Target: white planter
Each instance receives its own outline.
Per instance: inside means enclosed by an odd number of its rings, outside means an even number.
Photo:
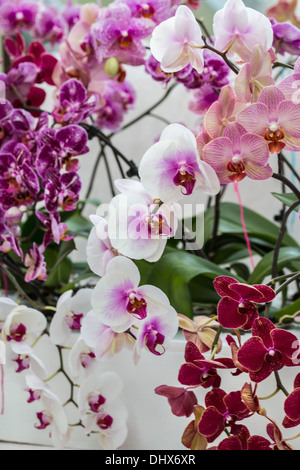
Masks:
[[[121,376],[124,382],[124,389],[121,397],[128,410],[128,436],[121,450],[187,450],[181,443],[181,436],[186,426],[193,418],[179,418],[172,415],[166,398],[155,394],[154,389],[160,385],[180,386],[177,378],[180,365],[184,363],[184,354],[185,342],[181,340],[174,340],[165,354],[161,357],[157,357],[145,351],[138,366],[133,364],[130,351],[123,351],[112,359],[103,363],[103,370],[113,370]],[[35,429],[34,424],[38,422],[35,414],[39,409],[38,402],[27,404],[28,393],[24,389],[24,375],[15,373],[11,366],[5,365],[4,369],[5,375],[5,414],[0,417],[0,440],[2,441],[52,446],[47,429],[42,431]],[[282,407],[285,397],[280,392],[271,399],[260,403],[267,410],[269,417],[275,420],[280,427],[285,438],[292,437],[300,431],[296,428],[286,430],[282,428],[281,424],[284,414]],[[97,435],[86,436],[82,427],[74,427],[72,431],[71,437],[68,447],[79,449],[101,449],[98,443]],[[228,392],[240,389],[249,377],[243,374],[234,378],[228,370],[220,373],[222,380],[221,388]],[[240,423],[246,425],[252,434],[257,434],[267,437],[266,430],[267,421],[264,417],[256,415]],[[294,378],[299,371],[299,366],[280,371],[280,376],[287,390],[292,391]],[[267,396],[276,389],[275,377],[271,377],[258,387],[258,397]],[[53,385],[64,401],[64,393],[68,394],[68,384],[62,376],[57,376]],[[199,399],[199,404],[203,405],[206,391],[200,388],[195,390]],[[300,438],[289,443],[296,449],[300,449]],[[222,356],[230,357],[229,348],[224,344]],[[49,362],[56,361],[55,350]],[[226,437],[224,432],[217,442]],[[68,412],[72,420],[72,407]],[[43,343],[38,347],[43,350]]]

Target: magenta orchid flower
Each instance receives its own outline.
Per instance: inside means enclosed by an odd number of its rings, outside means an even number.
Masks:
[[[250,379],[254,382],[260,382],[266,379],[272,372],[280,370],[285,366],[290,367],[297,365],[297,361],[293,361],[297,344],[299,349],[299,341],[296,336],[288,331],[276,328],[274,324],[269,319],[261,317],[254,321],[252,327],[252,337],[245,342],[238,351],[237,358],[240,364],[249,371]]]
[[[246,61],[250,58],[253,49],[258,43],[266,53],[272,47],[273,39],[273,30],[269,19],[261,13],[251,8],[246,7],[241,0],[227,0],[224,8],[216,12],[214,17],[213,28],[215,39],[215,48],[223,52],[228,51],[229,56],[236,54],[243,60]]]
[[[284,150],[296,151],[300,149],[300,105],[295,103],[291,100],[287,100],[282,92],[275,86],[268,86],[263,89],[258,99],[258,102],[252,104],[244,110],[239,113],[237,120],[248,132],[262,136],[268,144],[271,153],[278,153]]]
[[[113,329],[116,333],[122,333],[132,326],[136,321],[140,322],[148,316],[150,311],[152,316],[170,309],[170,304],[168,298],[159,288],[149,285],[139,286],[140,280],[140,274],[134,262],[128,258],[119,256],[112,259],[109,263],[107,267],[105,276],[99,280],[92,295],[92,307],[99,319],[105,324]]]
[[[201,29],[196,20],[194,15],[188,7],[181,5],[178,8],[174,17],[168,19],[161,23],[154,29],[150,43],[151,51],[156,60],[160,62],[162,71],[169,73],[180,71],[189,64],[200,73],[203,71],[203,51],[200,47],[204,45]]]
[[[225,129],[223,137],[220,137],[208,143],[203,150],[203,158],[216,172],[221,184],[225,184],[242,181],[246,176],[254,180],[262,180],[270,178],[273,174],[273,170],[268,163],[269,157],[269,150],[268,145],[264,138],[253,133],[249,133],[238,123],[234,122],[227,125]]]
[[[241,283],[233,278],[225,276],[219,276],[214,281],[214,286],[219,295],[222,297],[218,305],[218,320],[223,327],[228,328],[242,328],[245,330],[251,329],[254,321],[258,316],[258,311],[255,304],[263,304],[271,302],[275,298],[275,294],[274,290],[267,286],[263,285],[255,285],[251,286]]]
[[[220,185],[214,170],[205,162],[201,161],[198,152],[196,139],[193,133],[183,125],[179,124],[171,124],[165,128],[161,135],[159,142],[155,143],[144,155],[141,162],[139,170],[141,180],[146,190],[155,197],[167,203],[175,202],[180,200],[196,191],[212,195],[216,195],[220,190]]]

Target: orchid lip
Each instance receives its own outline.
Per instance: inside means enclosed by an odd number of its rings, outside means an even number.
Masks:
[[[190,195],[193,191],[196,182],[195,173],[193,169],[188,169],[185,165],[181,165],[173,179],[173,183],[177,186],[182,186],[185,190],[185,195]]]
[[[21,342],[24,340],[26,333],[26,327],[24,324],[20,323],[14,323],[11,328],[10,330],[10,334],[7,336],[7,340],[9,341],[13,340],[17,342]]]
[[[92,412],[98,413],[100,411],[101,407],[106,401],[105,397],[104,397],[100,394],[95,393],[91,393],[88,399],[88,403]]]
[[[111,416],[104,413],[101,413],[97,419],[97,425],[100,429],[104,430],[108,429],[112,426],[113,422],[113,418]]]
[[[128,312],[137,318],[142,320],[143,319],[147,316],[147,302],[142,298],[137,296],[135,292],[131,292],[128,296],[128,301],[127,306],[126,308]]]

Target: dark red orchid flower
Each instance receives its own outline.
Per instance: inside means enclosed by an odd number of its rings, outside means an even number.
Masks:
[[[289,367],[297,365],[298,361],[295,358],[295,352],[299,351],[299,341],[295,335],[285,330],[276,328],[274,324],[268,319],[262,317],[254,321],[252,329],[252,336],[242,345],[237,354],[237,361],[243,367],[249,371],[250,379],[254,382],[260,382],[268,377],[272,372],[280,370],[282,367],[287,366]]]
[[[176,416],[183,416],[188,417],[193,413],[194,408],[197,404],[197,399],[194,393],[183,388],[179,387],[175,387],[163,385],[156,388],[155,391],[156,394],[161,395],[167,397],[169,403],[171,407],[172,413]]]
[[[203,388],[216,387],[220,387],[221,379],[217,372],[217,368],[235,368],[234,364],[232,360],[228,358],[218,358],[218,360],[207,360],[201,353],[197,346],[192,342],[188,342],[185,349],[185,357],[186,363],[182,365],[179,371],[178,379],[181,384],[191,386],[202,386]]]
[[[245,330],[251,329],[254,321],[258,316],[258,311],[255,304],[263,304],[271,302],[275,298],[275,294],[274,290],[267,286],[263,285],[255,285],[251,286],[246,284],[241,283],[232,277],[220,276],[215,279],[213,284],[217,292],[222,298],[218,305],[218,322],[225,328],[241,328]]]
[[[283,427],[288,428],[294,427],[300,424],[300,372],[296,377],[294,383],[294,389],[291,393],[286,399],[284,405],[284,410],[286,415],[283,421]]]
[[[208,449],[211,450],[248,450],[272,450],[272,443],[267,439],[261,436],[255,435],[251,436],[249,431],[246,426],[236,426],[236,428],[231,436],[221,441],[218,446]]]
[[[241,392],[239,391],[234,391],[227,394],[225,391],[219,388],[214,388],[206,394],[205,401],[206,408],[200,420],[198,429],[201,435],[205,436],[208,442],[212,442],[223,432],[225,428],[235,426],[236,421],[242,420],[248,417],[252,414],[248,409],[242,399]]]

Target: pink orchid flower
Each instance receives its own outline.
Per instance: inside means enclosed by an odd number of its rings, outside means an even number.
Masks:
[[[240,101],[248,103],[257,101],[262,88],[262,87],[275,85],[275,82],[272,76],[272,64],[275,58],[268,52],[263,51],[260,45],[256,45],[253,50],[250,61],[242,65],[234,83],[234,89],[237,97]]]
[[[269,149],[266,141],[261,137],[252,133],[248,133],[239,123],[229,123],[224,132],[224,136],[213,140],[204,147],[203,154],[204,161],[213,167],[217,174],[221,184],[227,184],[231,182],[237,182],[242,181],[247,175],[250,179],[259,180],[263,180],[271,177],[273,172],[272,168],[268,165],[269,153]]]
[[[213,28],[215,39],[215,48],[224,52],[228,50],[229,56],[236,54],[243,60],[246,61],[251,57],[252,50],[258,43],[265,52],[271,49],[273,41],[273,32],[270,20],[261,13],[251,8],[245,7],[244,3],[240,0],[227,0],[224,8],[216,12],[214,18]]]
[[[300,83],[300,59],[299,57],[295,64],[294,69],[292,74],[285,78],[280,82],[278,83],[277,87],[284,95],[286,100],[292,100],[295,104],[299,104],[300,102],[300,95],[299,91]]]
[[[208,139],[208,135],[211,139],[215,139],[222,136],[224,132],[225,128],[230,122],[234,122],[238,113],[246,107],[245,103],[238,101],[231,87],[226,85],[221,91],[219,97],[217,101],[211,105],[204,118],[204,129],[207,134],[205,137],[206,142]],[[201,144],[197,138],[198,146]]]
[[[214,281],[214,286],[219,295],[222,297],[218,305],[218,319],[221,325],[226,328],[242,328],[246,330],[250,329],[254,321],[258,316],[257,308],[255,304],[262,304],[271,302],[275,298],[275,294],[274,290],[267,286],[263,285],[254,285],[252,286],[238,282],[236,279],[225,276],[219,276]]]
[[[201,29],[196,20],[194,15],[188,7],[181,5],[178,8],[174,17],[168,19],[159,24],[154,30],[150,42],[150,48],[153,55],[161,64],[161,68],[164,72],[171,73],[179,71],[186,67],[190,63],[200,74],[204,68],[203,57],[203,51],[200,47],[204,45]]]
[[[284,150],[295,151],[300,150],[300,104],[295,104],[292,100],[287,100],[282,92],[275,86],[268,86],[263,89],[259,97],[258,102],[252,104],[244,110],[239,113],[237,120],[248,132],[262,136],[269,145],[269,151],[272,153],[278,153]]]

